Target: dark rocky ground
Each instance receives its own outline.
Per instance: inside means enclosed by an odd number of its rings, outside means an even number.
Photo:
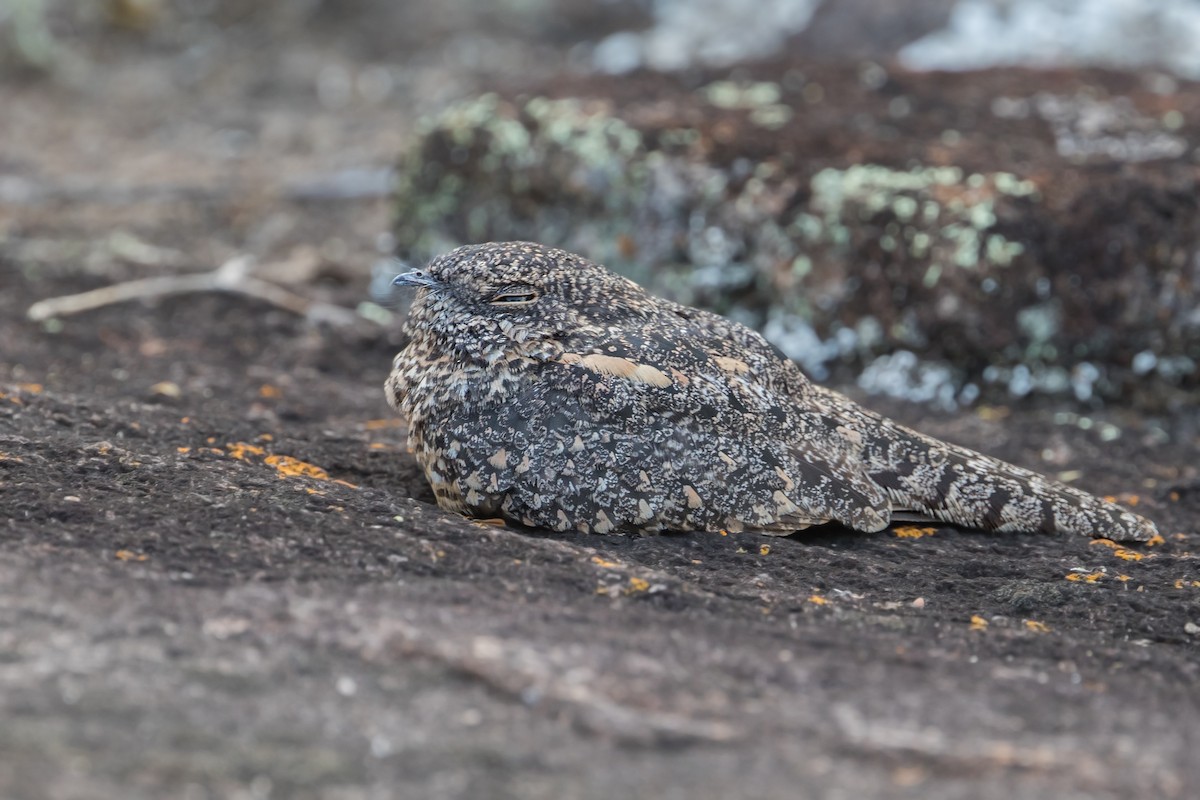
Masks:
[[[3,179],[0,196],[0,798],[765,797],[1191,797],[1200,775],[1193,755],[1200,746],[1200,571],[1192,554],[1200,534],[1200,429],[1187,406],[1159,412],[1032,403],[978,406],[951,414],[871,397],[868,403],[925,430],[1121,498],[1160,522],[1163,542],[1128,550],[1081,538],[987,535],[944,528],[863,535],[835,529],[784,539],[690,534],[642,539],[547,535],[467,522],[435,509],[379,389],[400,339],[395,323],[328,327],[239,296],[195,295],[124,304],[36,325],[24,317],[33,302],[130,279],[211,269],[239,252],[257,256],[265,272],[306,295],[351,308],[367,296],[376,235],[391,225],[389,200],[354,176],[390,164],[415,131],[406,87],[390,100],[329,107],[254,62],[221,64],[190,96],[160,76],[185,69],[167,57],[112,64],[114,81],[82,90],[44,82],[0,84]],[[449,86],[435,59],[416,73],[422,86]],[[301,72],[320,46],[291,53]]]

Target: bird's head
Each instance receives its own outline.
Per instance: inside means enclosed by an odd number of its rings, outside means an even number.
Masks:
[[[644,316],[653,300],[637,284],[579,256],[561,250],[527,242],[506,242],[463,246],[437,257],[423,268],[397,276],[393,284],[418,288],[405,328],[413,339],[432,336],[464,356],[490,359],[515,347],[528,350],[543,342],[590,327],[602,327],[633,316]]]

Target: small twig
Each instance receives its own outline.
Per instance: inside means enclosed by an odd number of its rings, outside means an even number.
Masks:
[[[82,293],[52,298],[33,304],[26,313],[30,320],[40,322],[51,318],[72,315],[122,302],[196,292],[221,291],[254,298],[307,318],[327,320],[339,324],[350,324],[359,318],[354,311],[331,304],[313,300],[248,274],[253,259],[238,255],[211,272],[150,278],[124,282]]]

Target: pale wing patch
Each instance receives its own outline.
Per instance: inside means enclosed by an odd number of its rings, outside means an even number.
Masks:
[[[775,470],[780,479],[785,482],[784,491],[791,492],[795,485],[794,482],[788,474],[780,467],[776,466]]]
[[[563,353],[559,361],[565,364],[577,364],[598,374],[627,379],[662,388],[672,385],[671,378],[654,366],[635,362],[625,358],[600,354],[581,355],[576,353]]]
[[[776,505],[779,517],[785,517],[800,510],[798,506],[781,491],[778,490],[773,493],[772,498]]]
[[[592,529],[598,534],[607,534],[616,528],[604,510],[597,511],[596,521]]]
[[[839,425],[836,429],[837,433],[856,446],[863,446],[863,435],[857,430],[845,425]]]
[[[718,356],[713,358],[714,363],[722,370],[738,375],[745,374],[750,372],[750,366],[744,361],[735,358],[724,356]]]
[[[670,378],[660,370],[650,365],[644,364],[638,364],[631,377],[649,385],[664,388],[671,385],[672,382]]]

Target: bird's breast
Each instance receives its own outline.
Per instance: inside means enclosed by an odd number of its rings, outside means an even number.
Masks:
[[[499,349],[468,355],[435,341],[414,340],[395,359],[388,383],[389,395],[398,411],[415,423],[432,418],[450,415],[465,406],[481,408],[504,402],[515,392],[522,391],[537,366],[545,361],[545,357],[527,346]]]

